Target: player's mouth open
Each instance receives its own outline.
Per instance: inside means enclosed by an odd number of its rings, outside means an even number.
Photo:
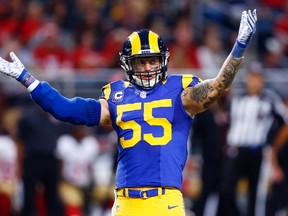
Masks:
[[[139,77],[141,77],[141,79],[146,80],[150,80],[155,78],[156,76],[156,72],[151,72],[153,73],[149,72],[145,73],[147,72],[143,73],[136,73],[135,75]]]

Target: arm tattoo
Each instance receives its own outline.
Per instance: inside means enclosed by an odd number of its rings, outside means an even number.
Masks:
[[[182,98],[186,96],[190,88],[191,90],[191,87],[190,87],[187,88],[183,90],[181,95],[182,97]]]
[[[221,73],[223,77],[222,84],[223,82],[223,86],[225,89],[231,86],[232,82],[233,81],[236,74],[240,66],[241,59],[240,61],[234,58],[229,58],[229,59],[226,64],[226,67],[224,67],[223,73]],[[220,76],[221,78],[221,75]]]
[[[231,85],[238,70],[240,66],[241,60],[242,59],[236,59],[231,56],[229,57],[228,57],[216,78],[211,80],[208,80],[193,87],[192,91],[190,91],[190,98],[198,103],[203,105],[204,109],[208,109]],[[182,96],[184,96],[188,93],[188,89],[187,91],[183,92]]]
[[[206,82],[202,83],[196,86],[195,87],[191,93],[191,99],[195,100],[196,102],[200,102],[200,103],[204,101],[208,97],[209,93],[211,93],[214,89],[212,85],[211,86],[211,82]]]
[[[194,87],[193,91],[191,91],[190,96],[192,100],[194,100],[199,103],[203,103],[204,108],[208,108],[216,99],[217,98],[209,96],[210,93],[214,91],[214,89],[211,83],[211,81],[207,82],[201,83]]]
[[[218,96],[224,95],[223,94],[223,92],[228,89],[231,85],[240,66],[241,60],[243,59],[236,59],[232,57],[229,57],[224,64],[224,67],[221,68],[220,72],[215,80],[217,84],[217,87],[215,87],[218,92]]]

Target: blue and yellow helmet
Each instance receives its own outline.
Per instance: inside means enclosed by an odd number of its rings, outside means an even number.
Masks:
[[[128,81],[144,89],[150,89],[154,87],[158,83],[163,80],[167,78],[168,73],[167,68],[168,63],[170,54],[165,44],[159,35],[150,30],[142,29],[134,32],[125,40],[122,51],[120,54],[120,60],[121,66],[125,71],[126,77]],[[144,57],[159,57],[160,61],[160,68],[157,72],[156,78],[148,81],[141,79],[141,77],[135,75],[133,68],[131,63],[134,58],[140,58]]]

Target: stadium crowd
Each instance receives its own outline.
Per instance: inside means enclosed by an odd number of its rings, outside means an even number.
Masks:
[[[164,38],[172,53],[176,53],[171,58],[171,67],[178,68],[191,68],[201,69],[217,67],[218,58],[229,51],[234,42],[234,38],[238,30],[239,11],[246,7],[255,7],[258,11],[259,21],[256,34],[257,40],[251,48],[253,52],[249,52],[255,59],[260,61],[268,68],[280,68],[287,67],[287,31],[288,3],[284,0],[273,1],[269,0],[250,1],[240,0],[219,1],[215,0],[206,1],[166,0],[135,1],[129,0],[103,0],[99,1],[87,0],[58,1],[36,0],[14,0],[8,1],[2,0],[0,4],[0,36],[1,54],[7,55],[7,51],[13,49],[25,62],[29,67],[45,69],[66,68],[76,69],[111,68],[118,68],[118,53],[122,46],[122,43],[130,32],[136,29],[147,28],[152,29]]]
[[[26,67],[37,76],[56,81],[60,77],[75,75],[93,77],[106,73],[108,69],[119,69],[119,53],[126,38],[133,30],[145,28],[155,31],[165,40],[171,54],[169,67],[175,71],[184,69],[188,73],[195,73],[203,79],[215,76],[234,43],[242,10],[248,8],[257,8],[258,20],[257,30],[243,66],[244,69],[253,62],[259,62],[264,71],[279,71],[288,74],[288,0],[229,0],[225,1],[217,0],[43,0],[0,0],[0,55],[8,58],[10,50],[14,51]],[[33,150],[52,152],[59,163],[57,169],[47,174],[57,176],[57,192],[63,209],[59,207],[58,215],[108,216],[113,202],[114,174],[116,163],[116,145],[115,135],[111,128],[101,127],[87,129],[62,125],[50,147],[39,149],[31,144],[27,145],[23,135],[23,119],[33,104],[28,97],[21,94],[11,95],[2,88],[3,80],[0,84],[0,216],[20,216],[25,204],[24,195],[23,176],[30,168],[23,164],[26,158],[32,156],[26,152],[29,145]],[[187,208],[187,216],[193,215],[194,201],[200,196],[202,184],[200,174],[203,159],[197,151],[188,161],[184,171],[183,191]],[[47,215],[47,203],[51,197],[45,195],[45,184],[48,180],[42,172],[35,181],[35,207],[36,215],[43,216]],[[220,113],[219,109],[211,110],[222,124],[217,126],[222,128],[230,123],[224,104]],[[108,82],[117,78],[118,73],[105,76]],[[288,94],[280,90],[280,94],[287,102]],[[240,186],[239,191],[245,190],[245,186]],[[96,98],[100,95],[89,95]],[[42,139],[49,139],[43,135]],[[36,124],[35,129],[40,129]],[[44,144],[39,140],[39,145]]]

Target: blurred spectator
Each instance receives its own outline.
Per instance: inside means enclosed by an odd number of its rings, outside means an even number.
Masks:
[[[9,99],[5,93],[0,89],[0,215],[3,216],[17,215],[19,213],[21,206],[23,197],[21,195],[21,180],[19,179],[18,158],[18,146],[14,140],[15,136],[15,123],[17,120],[19,115],[18,108],[11,107],[9,103]]]
[[[4,38],[2,48],[0,51],[2,55],[3,56],[7,59],[11,58],[10,57],[9,54],[10,50],[14,50],[17,55],[22,58],[23,58],[23,63],[25,63],[28,65],[28,69],[35,68],[35,60],[33,57],[32,51],[26,47],[22,45],[20,41],[15,37],[10,37],[5,39]]]
[[[288,124],[288,120],[283,101],[276,93],[264,88],[263,68],[257,63],[250,66],[245,79],[245,92],[233,95],[231,103],[230,127],[227,136],[227,148],[223,162],[219,208],[219,216],[240,215],[240,212],[250,216],[256,215],[256,200],[257,189],[259,181],[259,176],[263,155],[263,151],[274,137],[267,136],[271,131],[274,119],[281,118]],[[247,201],[247,206],[238,207],[237,198],[237,182],[243,177],[248,181]],[[258,212],[262,209],[257,209]]]
[[[197,32],[196,37],[200,37],[204,34],[204,30],[207,22],[211,22],[215,26],[219,26],[222,36],[229,39],[235,32],[238,25],[238,21],[239,17],[235,17],[236,10],[241,10],[249,6],[257,6],[259,17],[257,36],[259,40],[258,46],[252,49],[257,49],[257,54],[262,58],[263,49],[266,38],[275,37],[280,39],[281,43],[287,44],[285,34],[287,27],[285,23],[287,11],[287,1],[281,0],[272,1],[270,0],[262,0],[258,2],[250,2],[243,0],[233,0],[226,2],[213,0],[192,2],[187,0],[181,1],[170,0],[166,1],[159,0],[147,1],[143,0],[135,2],[130,0],[97,1],[91,0],[80,1],[54,0],[50,1],[44,0],[13,0],[9,1],[1,1],[0,6],[0,44],[3,39],[12,36],[18,37],[23,46],[29,48],[36,43],[34,35],[41,29],[48,19],[55,21],[56,25],[70,36],[67,37],[76,38],[85,31],[93,31],[98,38],[97,48],[103,49],[106,43],[105,39],[108,33],[112,31],[116,28],[133,29],[148,28],[157,29],[157,32],[162,32],[165,41],[170,43],[172,35],[168,33],[177,27],[179,23],[183,23],[183,15],[188,21],[188,25],[186,29],[192,37],[192,41],[196,43],[193,32]],[[192,51],[187,55],[191,57],[190,61],[184,59],[183,64],[175,62],[175,68],[185,68],[189,66],[188,61],[195,68],[199,68]],[[180,61],[187,51],[183,51],[181,58],[176,54],[170,57]],[[173,35],[174,39],[178,37],[187,40],[186,36],[179,36],[185,31],[180,31],[179,35],[175,29],[177,37]],[[75,42],[73,38],[73,43],[67,45],[72,47]],[[287,46],[284,52],[287,57]],[[171,50],[174,47],[171,43]],[[28,7],[23,7],[25,3]],[[224,50],[228,48],[223,46]]]
[[[45,17],[43,5],[38,1],[34,0],[28,2],[26,13],[24,18],[20,25],[20,29],[18,29],[21,42],[24,45],[29,45],[30,42],[33,37],[37,32],[39,30],[44,26]]]
[[[89,31],[84,31],[80,36],[79,46],[78,44],[73,51],[73,60],[74,68],[79,69],[88,69],[103,68],[107,66],[107,60],[104,58],[102,50],[100,50],[96,48],[96,43],[97,37],[91,30]]]
[[[285,54],[285,47],[283,43],[281,41],[274,37],[270,38],[267,38],[265,42],[266,52],[264,52],[263,59],[263,66],[266,68],[275,69],[287,68],[288,66],[287,60],[287,56]]]
[[[76,13],[76,8],[75,1],[59,0],[49,0],[48,6],[46,6],[46,11],[57,24],[61,28],[66,31],[73,31],[73,27],[74,27],[79,24],[78,23],[79,21],[78,17],[79,18]]]
[[[283,5],[283,13],[281,13],[275,17],[274,24],[273,32],[274,36],[280,41],[283,47],[284,56],[285,54],[286,56],[286,60],[287,62],[288,50],[288,1],[286,0]]]
[[[92,200],[91,205],[92,203],[92,210],[91,214],[94,215],[108,216],[111,215],[111,209],[114,202],[115,174],[117,163],[117,153],[118,155],[117,146],[117,137],[115,132],[110,127],[102,126],[97,128],[96,135],[97,133],[97,139],[99,142],[99,153],[93,164],[93,178],[94,184],[93,182]]]
[[[211,216],[216,215],[216,211],[218,203],[220,187],[221,167],[221,163],[224,155],[223,154],[226,141],[225,141],[229,123],[229,115],[228,108],[226,104],[226,96],[224,96],[210,109],[197,115],[193,121],[191,137],[192,149],[191,151],[192,155],[200,155],[202,159],[201,172],[201,180],[202,184],[199,196],[194,201],[193,210],[197,216],[202,216],[207,215]]]
[[[130,0],[98,1],[91,0],[79,1],[80,0],[73,1],[61,0],[57,1],[37,0],[12,0],[0,2],[0,44],[3,39],[12,37],[19,38],[24,49],[33,47],[38,40],[35,36],[43,27],[47,20],[54,20],[55,24],[59,27],[61,32],[66,32],[64,39],[62,34],[60,37],[61,44],[69,47],[67,57],[79,37],[83,32],[90,31],[97,37],[96,48],[101,50],[106,48],[108,34],[118,34],[113,29],[129,29],[127,30],[145,28],[157,29],[157,32],[164,32],[164,40],[171,44],[170,49],[176,49],[177,53],[172,56],[175,66],[171,65],[171,67],[180,68],[186,68],[192,66],[195,68],[201,68],[201,59],[197,60],[194,53],[199,39],[205,32],[207,22],[219,27],[223,37],[230,38],[235,32],[238,27],[238,23],[239,17],[235,17],[235,10],[241,10],[256,3],[243,0],[232,0],[227,2],[211,0],[202,2],[178,1],[173,0],[165,1],[159,0],[147,1],[143,0],[135,2]],[[287,58],[286,26],[285,22],[286,18],[287,2],[282,0],[273,1],[269,0],[262,0],[257,2],[257,6],[259,17],[257,36],[259,40],[257,46],[251,49],[257,49],[257,55],[262,59],[262,54],[265,53],[265,42],[267,38],[276,37],[284,46],[284,54]],[[59,68],[58,60],[53,59],[55,56],[45,63],[41,62],[37,66],[42,67],[49,65]],[[112,59],[111,64],[108,63],[109,67],[115,67],[116,59]],[[104,52],[104,58],[110,60],[109,52]],[[270,50],[265,58],[269,60],[275,55],[270,55]],[[226,47],[222,47],[224,51],[231,48],[229,43]],[[65,67],[71,67],[72,63],[65,62]],[[191,40],[193,45],[189,46],[187,42],[183,42]],[[171,42],[171,38],[175,38],[175,44]],[[109,38],[119,37],[110,35]],[[175,30],[175,34],[168,34]],[[23,7],[25,2],[28,7]],[[178,40],[182,41],[180,46]],[[189,47],[184,49],[185,45]],[[275,65],[271,63],[266,65]]]
[[[212,22],[220,26],[223,31],[227,31],[227,30],[232,28],[232,22],[233,20],[231,16],[229,16],[229,4],[227,4],[227,1],[211,0],[207,1],[204,1],[202,6],[203,8],[203,18],[207,21]]]
[[[198,48],[198,52],[197,54],[200,64],[201,70],[203,73],[203,77],[208,78],[214,77],[216,76],[218,72],[218,68],[220,68],[225,59],[227,54],[224,52],[220,31],[215,25],[211,24],[207,24],[205,27],[203,39],[203,44]]]
[[[92,168],[93,163],[97,156],[99,149],[99,144],[96,138],[88,128],[83,126],[71,126],[71,133],[60,136],[57,142],[57,154],[62,163],[61,172],[62,182],[61,180],[60,189],[61,197],[64,203],[66,216],[81,215],[90,215],[89,210],[89,204],[91,201],[91,193],[92,185],[93,181]]]
[[[269,7],[259,4],[259,9],[257,9],[257,13],[259,17],[259,21],[257,27],[257,39],[256,44],[259,57],[260,58],[262,58],[263,54],[265,53],[267,49],[266,48],[265,41],[269,38],[273,37],[273,32],[275,17],[278,13],[273,12],[273,10],[271,10],[271,7]]]
[[[8,105],[8,101],[7,97],[3,91],[1,87],[0,90],[0,134],[3,135],[7,134],[7,130],[4,126],[3,119],[5,115],[7,110],[9,109]]]
[[[166,19],[167,18],[159,17],[153,17],[155,18],[151,18],[149,25],[149,29],[150,29],[155,32],[159,33],[159,35],[164,35],[163,40],[169,44],[170,43],[172,39],[172,35],[169,33],[168,22]]]
[[[48,216],[62,216],[64,215],[62,203],[61,204],[58,192],[59,176],[59,162],[55,155],[56,143],[58,138],[64,130],[63,123],[59,123],[58,121],[53,119],[45,112],[34,106],[28,106],[23,112],[23,114],[19,120],[18,133],[18,138],[23,147],[23,165],[21,166],[22,174],[22,178],[24,186],[24,205],[22,211],[22,216],[33,216],[40,211],[39,206],[35,204],[39,202],[38,198],[40,193],[39,188],[44,189],[45,204],[44,209],[40,209]]]
[[[71,28],[75,33],[76,38],[82,37],[81,36],[83,32],[93,32],[94,36],[98,38],[94,46],[98,48],[96,49],[101,49],[103,44],[104,43],[102,43],[105,37],[105,32],[103,32],[103,27],[104,29],[106,24],[104,19],[102,18],[104,18],[101,13],[101,9],[97,7],[97,5],[96,1],[91,0],[87,0],[83,1],[77,0],[76,2],[75,0],[75,5],[76,9],[71,18],[71,20],[75,21],[71,27]]]
[[[111,68],[119,68],[119,50],[121,50],[123,45],[123,40],[129,36],[129,31],[125,28],[116,28],[106,34],[104,41],[103,54],[103,59],[104,57],[106,63],[106,67]]]
[[[199,69],[200,67],[200,63],[197,54],[198,47],[195,42],[194,39],[194,34],[191,22],[190,21],[189,17],[185,16],[182,17],[176,20],[176,24],[173,30],[173,37],[174,41],[169,45],[168,44],[168,48],[172,54],[170,58],[171,58],[171,62],[170,67],[175,68],[190,68]]]
[[[199,196],[201,192],[202,183],[201,176],[201,158],[195,155],[189,155],[187,159],[187,161],[183,171],[183,178],[182,187],[183,197],[185,205],[185,215],[194,215],[194,212],[192,212],[192,208],[194,205],[193,201],[197,199]]]
[[[19,180],[17,174],[17,167],[18,169],[17,160],[17,148],[16,144],[9,135],[0,135],[0,216],[10,216],[11,214],[16,213],[16,209],[14,209],[13,200],[14,202],[14,197],[17,192],[18,188],[18,182]]]
[[[0,4],[0,45],[6,44],[3,41],[7,38],[15,36],[18,30],[19,24],[19,17],[17,17],[16,18],[15,13],[12,8],[8,1],[1,1]]]
[[[170,32],[170,28],[171,26],[175,21],[175,17],[177,17],[178,13],[178,7],[180,7],[181,2],[177,1],[173,1],[173,0],[166,4],[165,3],[165,7],[163,7],[163,1],[161,0],[152,0],[154,1],[150,1],[150,4],[148,13],[146,18],[147,22],[147,26],[153,31],[158,33],[159,35],[163,35],[162,38],[166,43],[170,43],[171,40],[173,36]]]
[[[288,215],[288,164],[287,160],[288,154],[288,126],[282,128],[282,130],[277,138],[272,144],[271,161],[272,159],[272,168],[271,177],[270,181],[271,187],[269,191],[267,202],[267,211],[266,216],[284,215]],[[278,129],[282,126],[284,122],[279,121],[275,124]],[[287,97],[285,101],[286,107],[286,111],[288,114],[288,101]]]
[[[148,13],[150,5],[149,6],[149,1],[145,0],[140,0],[136,1],[132,0],[125,0],[124,3],[120,0],[117,0],[118,4],[120,4],[124,12],[121,17],[120,24],[125,27],[129,29],[145,28],[146,24],[146,17]]]
[[[279,38],[285,41],[282,41],[288,43],[287,39],[288,29],[288,22],[287,24],[288,18],[288,1],[283,1],[283,3],[281,6],[281,13],[277,14],[279,15],[275,17],[274,24],[274,29],[273,29],[275,36]]]
[[[58,25],[53,21],[49,21],[40,29],[37,36],[40,44],[36,44],[33,50],[33,54],[36,61],[37,66],[42,69],[47,70],[51,73],[53,72],[59,74],[59,69],[66,69],[72,67],[71,57],[68,50],[61,42],[61,33]]]
[[[260,0],[261,3],[274,9],[275,10],[281,10],[283,7],[286,1],[287,0]]]

